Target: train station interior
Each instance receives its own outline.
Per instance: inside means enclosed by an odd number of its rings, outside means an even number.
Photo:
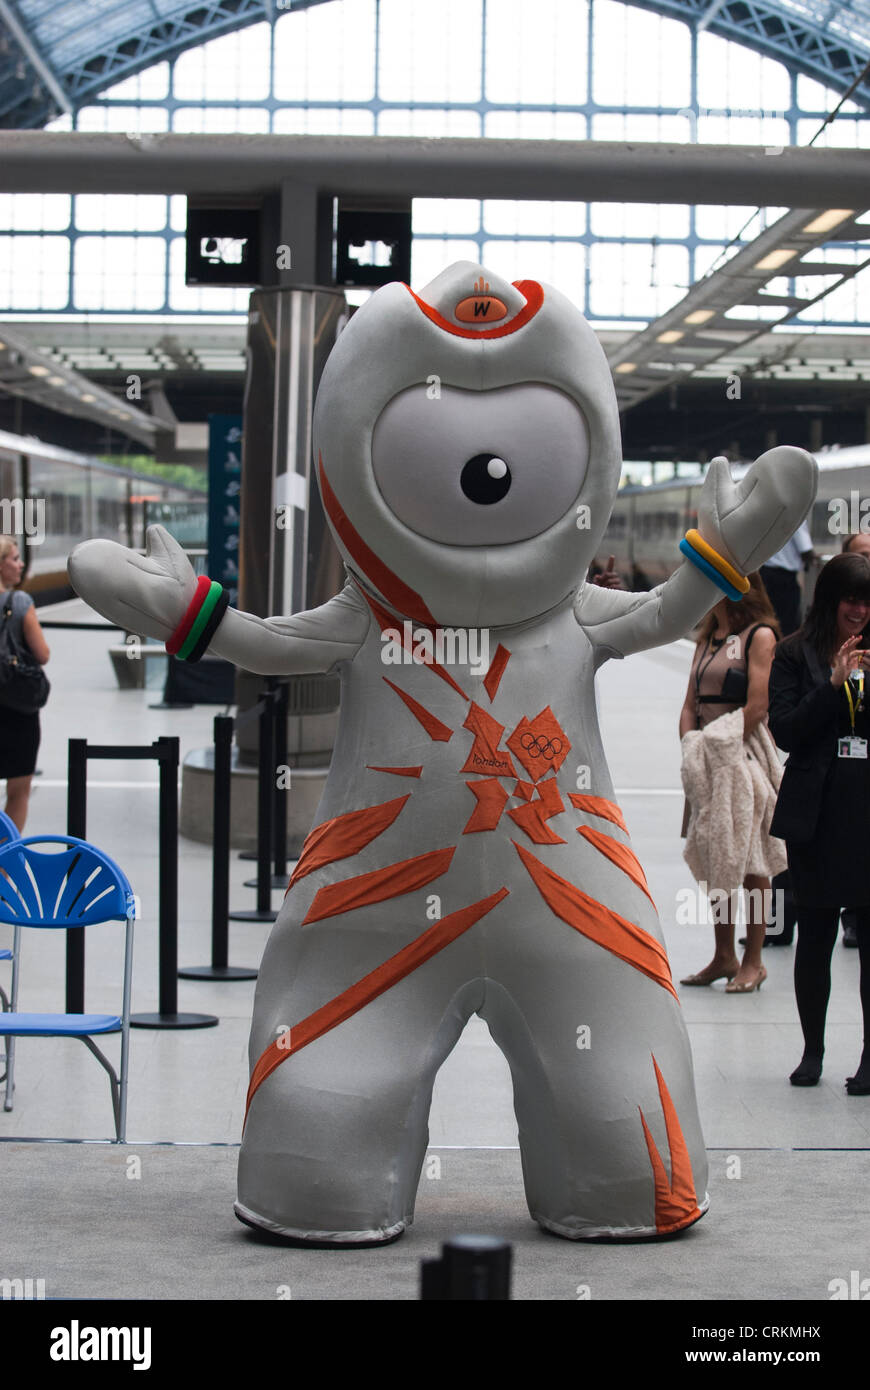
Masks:
[[[0,1163],[5,1211],[0,1281],[43,1280],[43,1299],[414,1301],[423,1261],[468,1232],[510,1243],[514,1300],[773,1304],[826,1303],[870,1273],[861,1193],[870,1142],[870,1102],[843,1094],[861,1047],[857,951],[835,945],[824,1077],[814,1090],[787,1085],[801,1047],[791,949],[766,949],[767,982],[744,998],[679,987],[709,1168],[710,1211],[676,1241],[560,1241],[528,1217],[509,1063],[475,1015],[436,1078],[414,1224],[383,1251],[270,1242],[233,1218],[257,968],[323,791],[339,723],[336,673],[292,674],[283,686],[213,655],[189,669],[142,627],[107,620],[72,587],[66,561],[77,544],[102,538],[144,555],[147,526],[159,522],[241,611],[266,619],[326,605],[345,581],[332,530],[359,540],[312,454],[315,396],[330,353],[380,288],[398,279],[419,293],[457,261],[481,268],[506,286],[553,285],[590,325],[613,379],[624,460],[612,517],[594,559],[613,563],[623,589],[648,592],[676,572],[711,460],[724,457],[739,479],[759,456],[788,445],[816,460],[819,484],[807,516],[815,559],[801,579],[805,609],[820,565],[841,550],[842,534],[870,529],[870,286],[870,7],[852,0],[225,0],[0,0],[0,531],[17,539],[52,661],[25,835],[80,835],[115,859],[141,902],[133,968],[131,1033],[125,1144],[115,1144],[107,1080],[83,1047],[47,1036],[17,1039],[14,1106],[0,1111]],[[695,644],[691,632],[600,668],[595,699],[614,792],[658,912],[674,982],[698,967],[713,931],[682,853],[679,722]],[[21,952],[21,990],[35,1009],[111,1007],[124,944],[87,927],[86,975],[61,938]],[[220,718],[227,732],[227,854],[218,851]],[[74,744],[87,740],[86,815],[72,795]],[[9,995],[12,925],[0,919],[0,994]],[[155,751],[159,740],[176,740],[168,773]]]

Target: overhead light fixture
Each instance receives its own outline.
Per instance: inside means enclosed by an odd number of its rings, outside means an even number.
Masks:
[[[712,309],[700,309],[691,313],[685,317],[684,322],[691,325],[703,324],[715,316],[717,311]]]
[[[83,402],[88,403],[93,403],[96,401],[96,397],[93,395],[88,393],[86,394],[82,394],[80,398]]]
[[[685,335],[683,330],[667,330],[656,336],[656,341],[662,343],[668,344],[677,342]]]
[[[771,252],[753,265],[752,269],[764,271],[777,269],[797,255],[797,250],[789,248],[779,248]]]
[[[38,377],[44,377],[49,375],[50,369],[43,365],[39,364],[29,365],[28,369],[29,373]]]
[[[613,370],[617,373],[624,374],[632,372],[636,369],[636,363],[628,362],[624,362],[617,365]]]
[[[817,234],[830,230],[839,225],[854,214],[855,210],[839,209],[832,209],[822,213],[801,229],[804,233]]]
[[[65,378],[59,375],[53,375],[48,377],[48,384],[56,386],[61,386],[65,384]]]

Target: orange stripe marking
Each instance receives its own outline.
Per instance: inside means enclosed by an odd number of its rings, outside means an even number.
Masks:
[[[350,812],[326,821],[311,831],[306,838],[298,861],[290,880],[287,891],[295,882],[328,863],[351,856],[371,842],[395,821],[409,798],[410,793],[391,801]]]
[[[483,682],[491,703],[494,700],[498,687],[511,655],[509,650],[499,643]]]
[[[503,887],[490,896],[455,912],[435,923],[414,941],[270,1044],[258,1060],[253,1070],[247,1097],[245,1120],[253,1097],[262,1082],[287,1058],[355,1014],[367,1004],[411,973],[460,936],[496,906],[509,892]]]
[[[664,1233],[679,1230],[700,1216],[688,1152],[674,1105],[654,1056],[652,1056],[665,1123],[671,1166],[670,1180],[642,1111],[638,1106],[653,1172],[655,1189],[655,1216],[657,1232]]]
[[[326,476],[321,454],[318,458],[320,488],[324,506],[335,529],[353,559],[375,586],[393,606],[410,617],[423,623],[435,625],[436,621],[421,596],[390,570],[359,534],[343,509]]]
[[[382,632],[390,629],[399,633],[403,648],[413,653],[413,647],[406,642],[402,619],[393,614],[357,584],[357,587],[372,610]],[[442,664],[435,661],[424,661],[414,659],[413,665],[427,667],[447,683],[467,702],[470,698]],[[434,631],[429,625],[421,624],[428,631]]]
[[[587,826],[579,826],[578,832],[632,879],[635,883],[646,895],[655,908],[655,903],[650,893],[643,869],[633,851],[627,846],[601,831]]]
[[[430,852],[322,887],[317,893],[304,920],[303,925],[405,894],[430,882],[448,871],[456,847],[452,847]]]
[[[383,773],[417,778],[421,777],[423,769],[422,765],[402,767],[394,767],[366,765],[367,770],[374,770]]]
[[[568,793],[570,801],[579,810],[611,821],[629,834],[620,808],[614,803],[603,797],[577,793]]]
[[[397,694],[424,729],[433,741],[448,742],[452,736],[453,731],[417,701],[384,676],[382,678]]]
[[[678,998],[672,982],[668,960],[664,948],[653,936],[581,891],[567,880],[556,874],[514,840],[514,845],[538,890],[555,915],[579,932],[644,974]]]

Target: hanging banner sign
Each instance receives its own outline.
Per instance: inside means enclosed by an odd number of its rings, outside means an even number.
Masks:
[[[208,575],[229,590],[231,606],[238,606],[238,575],[242,440],[242,415],[215,414],[208,417],[209,435],[208,463],[209,479],[208,527]]]

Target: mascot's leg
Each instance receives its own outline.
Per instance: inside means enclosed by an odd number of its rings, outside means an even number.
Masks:
[[[482,985],[468,986],[469,948],[460,940],[361,1004],[385,979],[370,977],[415,935],[406,929],[398,942],[393,930],[375,930],[358,921],[355,928],[323,924],[274,932],[260,970],[251,1041],[252,1067],[279,1036],[286,1040],[283,1058],[263,1080],[250,1102],[240,1156],[236,1213],[242,1221],[278,1235],[337,1243],[385,1242],[396,1237],[413,1218],[414,1200],[428,1141],[428,1117],[435,1074],[482,998]]]
[[[490,983],[481,1013],[511,1066],[527,1197],[532,1217],[550,1231],[572,1239],[623,1238],[674,1234],[695,1222],[706,1209],[706,1156],[697,1111],[689,1046],[678,1002],[670,992],[600,946],[539,917],[534,929],[515,941],[516,951],[502,955],[498,984]]]

